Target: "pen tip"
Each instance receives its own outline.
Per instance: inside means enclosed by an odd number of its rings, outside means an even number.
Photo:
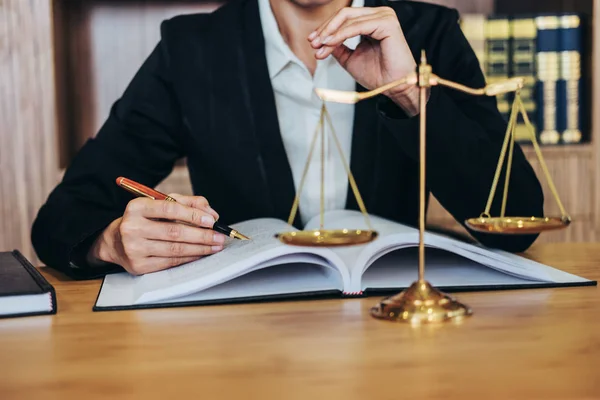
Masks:
[[[250,238],[236,231],[235,236],[237,239],[244,240],[250,240]]]

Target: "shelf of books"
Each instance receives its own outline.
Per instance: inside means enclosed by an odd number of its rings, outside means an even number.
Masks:
[[[597,61],[599,45],[597,26],[599,0],[568,1],[564,0],[498,0],[484,11],[467,1],[459,3],[444,0],[435,2],[457,7],[461,13],[461,28],[476,53],[488,83],[517,76],[525,78],[526,85],[521,94],[551,175],[557,187],[561,199],[574,221],[569,229],[542,235],[538,240],[542,242],[571,241],[593,241],[600,239],[600,139],[599,126],[594,115],[592,105],[599,95],[600,86],[594,78],[599,75],[600,65]],[[517,139],[538,175],[544,188],[547,214],[560,214],[545,180],[523,122],[519,120],[516,133]],[[428,212],[429,224],[465,232],[435,199]],[[499,110],[508,118],[512,97],[504,95],[497,98]]]

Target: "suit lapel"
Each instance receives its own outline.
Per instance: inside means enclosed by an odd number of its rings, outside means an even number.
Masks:
[[[260,153],[259,160],[260,166],[269,191],[267,197],[271,199],[272,214],[277,218],[287,220],[295,195],[295,190],[292,172],[285,150],[281,136],[273,90],[268,71],[258,4],[256,0],[245,1],[244,10],[242,62],[246,76],[245,83],[248,88],[247,110],[249,110]],[[294,224],[299,227],[301,223],[298,213]]]
[[[372,204],[373,199],[372,194],[374,190],[375,178],[374,180],[375,163],[377,148],[377,139],[379,131],[378,120],[376,114],[376,99],[372,98],[360,102],[355,105],[355,109],[351,150],[350,165],[351,171],[356,181],[358,189],[366,205]],[[351,187],[349,184],[346,204],[346,208],[353,209],[359,209],[358,205]],[[357,91],[366,91],[363,87],[357,84]]]
[[[358,188],[368,210],[375,207],[377,186],[386,173],[381,159],[382,146],[380,143],[382,131],[377,109],[378,96],[356,103],[353,130],[350,167],[357,183]],[[353,209],[360,209],[349,186],[346,208]],[[365,7],[376,7],[386,5],[380,0],[365,0]],[[403,27],[406,22],[407,16],[399,15],[399,22]],[[367,90],[357,83],[356,90],[360,92]]]

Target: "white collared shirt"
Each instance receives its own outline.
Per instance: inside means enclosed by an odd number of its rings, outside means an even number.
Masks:
[[[318,60],[314,76],[291,50],[284,40],[279,30],[268,0],[258,0],[263,33],[265,40],[266,58],[274,93],[281,135],[293,175],[295,188],[297,193],[309,152],[314,133],[319,121],[322,102],[315,92],[315,88],[324,88],[351,91],[355,90],[356,82],[339,64],[331,55],[324,60]],[[325,123],[325,175],[324,206],[325,210],[344,209],[348,190],[348,177],[333,139]],[[300,217],[304,224],[313,217],[318,216],[320,211],[321,179],[321,148],[319,139],[315,148],[300,199]],[[353,124],[354,120],[354,106],[334,103],[325,103],[340,142],[346,162],[350,163]],[[352,49],[356,48],[360,39],[356,37],[347,40],[345,44]],[[354,0],[352,7],[362,7],[365,0]]]

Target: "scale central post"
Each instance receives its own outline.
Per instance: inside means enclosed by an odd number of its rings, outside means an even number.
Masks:
[[[419,216],[418,279],[406,290],[394,296],[385,299],[371,309],[371,315],[380,319],[418,324],[454,320],[473,314],[471,309],[433,287],[430,283],[425,280],[425,239],[426,153],[426,140],[427,100],[432,83],[432,67],[427,62],[426,55],[423,50],[416,83],[420,90],[420,168],[419,179],[420,187]]]
[[[570,225],[571,219],[561,202],[546,165],[524,105],[520,97],[520,93],[525,79],[517,77],[487,85],[481,88],[474,88],[434,75],[423,50],[418,70],[405,77],[366,92],[355,92],[326,89],[317,89],[317,93],[322,100],[346,104],[353,104],[380,95],[389,90],[400,85],[411,85],[419,88],[420,104],[419,114],[420,122],[419,221],[418,278],[411,286],[399,294],[385,299],[370,310],[374,317],[387,320],[420,323],[448,321],[455,321],[472,314],[471,309],[433,287],[425,278],[425,231],[426,179],[426,142],[427,100],[432,86],[440,86],[475,96],[495,96],[506,93],[515,93],[510,120],[507,126],[505,138],[501,150],[496,171],[485,210],[479,217],[467,219],[464,223],[472,230],[492,234],[502,234],[515,235],[537,233],[550,230],[565,228]],[[515,145],[515,127],[518,114],[521,115],[529,132],[532,144],[552,193],[561,211],[561,217],[513,216],[506,216],[508,191],[513,149]],[[490,215],[492,205],[507,151],[508,159],[505,186],[503,192],[500,216],[495,218]]]
[[[420,184],[419,219],[419,273],[418,278],[420,283],[424,283],[425,255],[424,237],[425,225],[425,206],[426,166],[426,110],[428,93],[431,87],[431,77],[432,69],[431,65],[427,64],[426,55],[423,50],[421,57],[421,61],[418,72],[418,80],[417,84],[420,89],[420,105],[419,109],[420,115],[420,174],[419,178]]]

